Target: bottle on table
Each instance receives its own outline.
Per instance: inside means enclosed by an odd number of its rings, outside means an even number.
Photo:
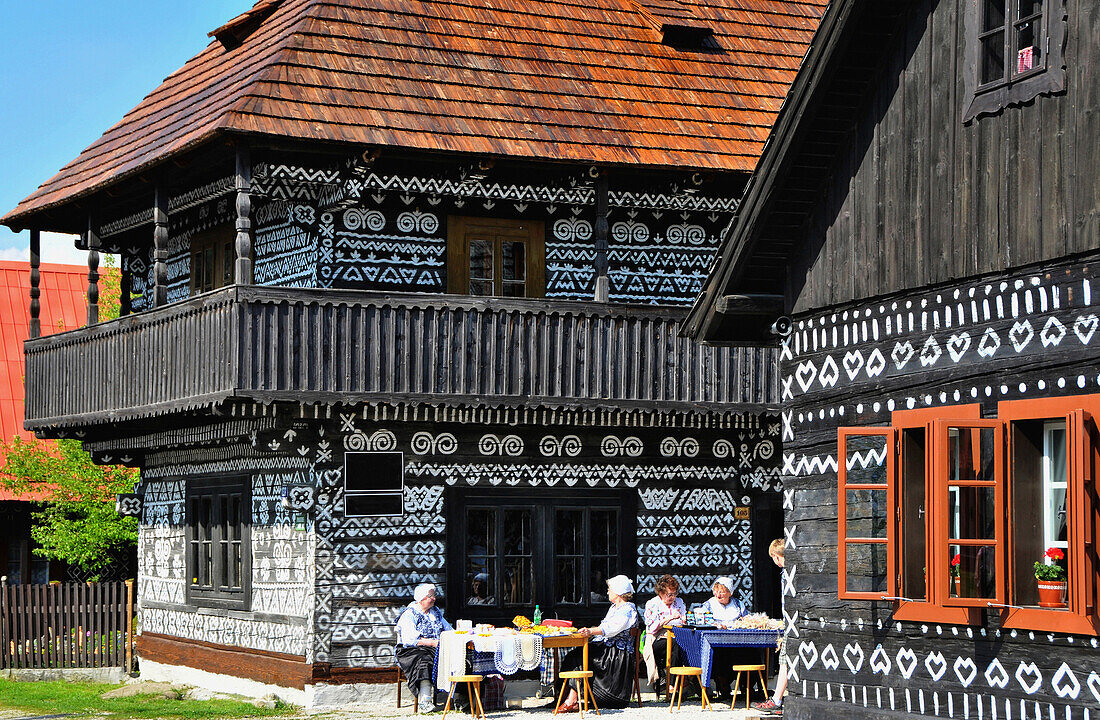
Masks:
[[[533,613],[532,620],[534,625],[541,625],[542,621],[542,616],[541,611],[539,605],[536,605]]]

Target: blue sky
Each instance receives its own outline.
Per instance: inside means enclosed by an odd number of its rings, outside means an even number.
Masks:
[[[208,44],[208,32],[253,5],[251,0],[57,0],[0,0],[0,28],[4,29],[0,55],[0,214],[6,213],[114,124],[167,76]],[[73,250],[70,236],[44,236],[43,261],[85,263],[86,254]],[[26,259],[28,233],[16,234],[0,226],[0,259]]]

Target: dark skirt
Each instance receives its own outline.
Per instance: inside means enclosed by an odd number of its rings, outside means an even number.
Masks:
[[[420,682],[426,680],[432,683],[434,688],[434,667],[436,652],[436,648],[424,646],[405,647],[400,645],[395,651],[396,661],[407,679],[409,687],[414,693],[418,692]]]
[[[622,708],[628,705],[633,686],[634,670],[634,659],[629,650],[616,648],[601,642],[589,642],[589,668],[594,674],[590,684],[597,706],[601,708]],[[583,648],[574,648],[563,657],[559,671],[575,671],[583,669]],[[579,681],[570,681],[571,686],[579,692]],[[560,696],[561,684],[556,687],[555,697]]]
[[[665,665],[666,655],[668,651],[667,644],[672,641],[671,658],[671,667],[682,666],[682,655],[679,646],[674,640],[670,640],[667,636],[662,636],[653,642],[653,650],[655,662],[658,669],[659,677],[658,683],[663,683],[665,679],[666,671]]]

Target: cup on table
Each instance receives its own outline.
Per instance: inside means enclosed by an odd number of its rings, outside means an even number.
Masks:
[[[456,621],[455,629],[460,631],[469,632],[473,628],[473,624],[471,620],[466,620],[460,619]]]

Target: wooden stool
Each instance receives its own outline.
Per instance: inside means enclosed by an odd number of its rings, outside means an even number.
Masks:
[[[745,664],[743,665],[733,665],[731,669],[737,673],[734,681],[733,690],[733,696],[731,704],[731,710],[734,709],[738,695],[742,673],[746,673],[746,709],[750,708],[751,684],[751,672],[757,672],[761,683],[766,695],[767,683],[764,673],[766,666],[763,664]]]
[[[470,675],[452,675],[449,679],[451,684],[444,710],[443,717],[444,719],[449,711],[454,693],[458,683],[466,683],[468,692],[471,717],[485,719],[485,714],[480,696],[479,687],[483,679],[483,675],[468,674]]]
[[[701,701],[703,710],[710,709],[711,705],[705,688],[702,683],[702,669],[698,667],[674,667],[669,669],[669,673],[675,679],[669,690],[670,706],[670,714],[673,710],[673,702],[678,710],[681,704],[683,691],[689,676],[698,678],[701,691]]]
[[[397,666],[396,673],[397,708],[401,708],[402,685],[408,680],[399,666]],[[412,691],[414,713],[419,713],[418,704],[419,697],[417,692]]]
[[[581,719],[583,717],[589,701],[595,709],[597,715],[601,715],[598,706],[592,693],[589,680],[594,677],[593,671],[566,671],[559,674],[559,678],[564,681],[571,680],[582,680],[582,686],[578,694],[579,698]],[[568,683],[564,682],[553,714],[556,715],[562,706]]]

